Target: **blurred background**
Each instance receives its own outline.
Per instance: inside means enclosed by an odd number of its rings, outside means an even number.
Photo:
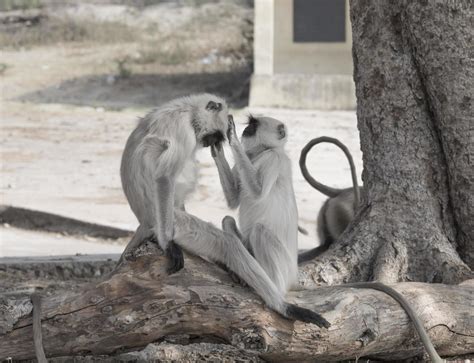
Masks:
[[[151,109],[173,98],[197,92],[210,92],[225,97],[231,106],[240,134],[248,114],[267,115],[280,119],[288,125],[290,135],[287,150],[293,162],[293,175],[301,225],[309,231],[309,236],[300,235],[300,248],[310,248],[318,243],[315,228],[316,217],[325,197],[308,185],[301,175],[298,164],[300,150],[312,138],[324,135],[340,138],[353,153],[359,174],[362,168],[356,121],[348,5],[345,0],[201,0],[161,1],[155,0],[0,0],[0,77],[1,159],[0,204],[47,212],[80,220],[132,231],[138,225],[122,192],[119,174],[120,159],[126,140],[139,118]],[[44,229],[38,223],[19,229],[29,214],[20,213],[13,219],[2,218],[0,228],[0,257],[120,253],[130,237],[108,238],[93,236],[86,233]],[[205,149],[199,152],[200,176],[198,191],[188,200],[187,211],[218,226],[225,215],[235,213],[227,208],[210,152]],[[320,145],[308,157],[309,168],[316,179],[336,187],[351,186],[349,167],[341,151],[330,145]]]

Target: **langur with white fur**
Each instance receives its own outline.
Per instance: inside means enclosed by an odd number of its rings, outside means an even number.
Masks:
[[[198,149],[224,140],[227,127],[227,119],[228,111],[226,101],[211,94],[198,94],[173,100],[154,110],[144,117],[129,137],[123,154],[121,166],[121,177],[123,189],[131,208],[139,222],[139,227],[122,255],[121,261],[145,240],[155,237],[169,260],[168,272],[172,273],[181,269],[184,263],[182,251],[174,242],[174,208],[184,209],[185,197],[195,190],[197,179],[197,162],[195,156]]]
[[[291,162],[284,149],[287,138],[287,129],[283,123],[270,117],[250,117],[248,123],[242,134],[242,145],[238,140],[233,123],[229,129],[228,138],[235,162],[235,167],[231,170],[227,162],[221,145],[211,146],[212,153],[219,171],[219,175],[226,199],[230,208],[239,208],[239,232],[232,217],[226,217],[223,222],[223,228],[239,237],[267,273],[282,294],[297,286],[298,215],[291,174]]]

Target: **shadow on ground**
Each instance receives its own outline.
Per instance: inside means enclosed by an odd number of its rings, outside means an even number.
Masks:
[[[248,103],[250,73],[247,69],[230,72],[186,74],[133,74],[125,78],[121,78],[108,75],[94,75],[67,80],[57,85],[22,95],[17,100],[36,103],[56,103],[108,108],[106,109],[121,109],[129,107],[155,107],[171,99],[193,93],[206,92],[217,94],[227,99],[232,107],[245,107]]]

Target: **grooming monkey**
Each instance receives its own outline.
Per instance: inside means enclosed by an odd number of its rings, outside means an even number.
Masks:
[[[347,147],[337,139],[324,136],[312,140],[302,149],[299,164],[303,175],[310,185],[330,198],[325,201],[319,213],[317,221],[317,230],[321,245],[315,248],[298,255],[298,264],[313,259],[328,249],[329,246],[340,236],[347,226],[353,219],[360,200],[360,194],[364,192],[362,187],[359,187],[357,181],[357,175],[353,159]],[[350,165],[353,188],[341,189],[332,188],[316,181],[309,173],[306,166],[306,156],[312,147],[323,142],[331,143],[342,149],[347,158]],[[400,304],[412,321],[419,336],[432,362],[439,363],[444,362],[437,353],[420,319],[415,312],[408,300],[394,289],[380,282],[361,282],[342,285],[339,287],[359,288],[374,289],[385,293],[390,296]]]
[[[173,273],[181,269],[184,263],[182,252],[173,239],[174,217],[174,208],[184,209],[184,202],[187,195],[194,191],[197,181],[197,163],[195,156],[197,150],[224,140],[227,127],[227,118],[228,112],[226,101],[211,94],[198,94],[173,100],[156,109],[144,117],[130,136],[126,144],[121,163],[121,177],[123,189],[131,208],[139,222],[139,226],[120,259],[126,258],[128,253],[140,245],[144,240],[155,237],[169,260],[168,272]]]
[[[233,209],[239,207],[239,217],[240,233],[233,218],[227,216],[223,221],[223,230],[235,233],[267,273],[282,294],[297,286],[297,239],[298,227],[297,222],[298,214],[291,176],[291,162],[284,149],[287,138],[287,131],[284,123],[269,117],[257,117],[250,116],[246,127],[243,132],[240,144],[235,132],[235,126],[232,120],[228,134],[228,138],[235,162],[234,169],[230,169],[221,145],[211,146],[211,150],[218,169],[220,179],[228,205]]]
[[[122,160],[121,175],[123,188],[130,205],[140,224],[121,258],[126,258],[127,254],[141,244],[144,240],[155,237],[171,262],[167,272],[172,273],[182,268],[184,263],[181,247],[191,253],[225,266],[251,286],[267,305],[288,318],[327,326],[328,324],[321,316],[311,311],[286,302],[283,295],[258,263],[233,234],[223,231],[183,211],[186,196],[195,189],[197,176],[197,163],[195,156],[197,149],[223,143],[228,129],[228,109],[224,100],[209,94],[199,94],[171,101],[152,112],[142,119],[127,141]]]
[[[363,187],[359,187],[357,181],[357,175],[353,159],[349,151],[345,145],[338,140],[330,137],[323,136],[312,140],[302,149],[299,162],[300,168],[304,177],[309,184],[322,193],[329,197],[324,203],[317,217],[317,233],[321,244],[317,247],[299,254],[297,263],[301,263],[313,259],[321,254],[328,249],[331,244],[339,237],[353,219],[359,203],[361,193],[363,193]],[[313,146],[325,142],[331,143],[337,146],[343,151],[347,158],[350,166],[353,187],[345,189],[338,189],[327,186],[315,180],[310,174],[306,166],[306,156]]]

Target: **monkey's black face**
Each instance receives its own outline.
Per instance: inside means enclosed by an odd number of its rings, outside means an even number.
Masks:
[[[209,147],[209,146],[218,144],[224,141],[225,139],[223,133],[220,131],[215,131],[215,132],[204,135],[201,140],[203,147]]]
[[[255,136],[256,133],[259,125],[259,121],[255,118],[253,116],[249,116],[248,125],[244,130],[242,134],[242,137],[250,137]]]

